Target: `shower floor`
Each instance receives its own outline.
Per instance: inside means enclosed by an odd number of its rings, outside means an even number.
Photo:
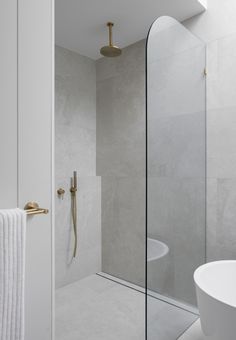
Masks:
[[[128,283],[109,276],[106,277],[95,274],[79,281],[56,290],[55,303],[56,310],[55,311],[55,340],[145,340],[145,295],[140,287]],[[148,340],[176,340],[197,320],[198,316],[192,313],[162,301],[154,297],[148,296]]]

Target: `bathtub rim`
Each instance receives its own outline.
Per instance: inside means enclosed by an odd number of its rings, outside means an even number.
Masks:
[[[205,294],[219,303],[220,303],[234,309],[234,311],[236,307],[236,303],[234,304],[228,302],[223,299],[219,299],[218,297],[213,294],[211,294],[208,290],[204,289],[200,283],[198,282],[201,280],[200,276],[203,271],[206,270],[207,267],[217,266],[219,264],[229,263],[230,264],[234,263],[236,266],[236,260],[221,260],[219,261],[214,261],[206,263],[200,266],[194,271],[194,276],[193,274],[195,284],[197,287],[197,289],[199,289]]]
[[[147,245],[149,242],[157,244],[162,246],[164,250],[160,256],[153,256],[147,257],[147,262],[150,263],[150,262],[158,260],[164,257],[169,253],[169,249],[168,245],[161,241],[160,240],[149,237],[147,237]]]

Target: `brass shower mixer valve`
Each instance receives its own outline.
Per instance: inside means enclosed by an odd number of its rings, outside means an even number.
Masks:
[[[63,199],[64,198],[65,190],[63,188],[59,188],[57,191],[57,193],[59,197],[59,198]]]

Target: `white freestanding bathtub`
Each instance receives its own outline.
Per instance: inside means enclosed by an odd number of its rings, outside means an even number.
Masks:
[[[194,274],[194,278],[196,286],[198,304],[202,328],[203,332],[207,339],[212,340],[236,340],[236,261],[218,261],[203,265],[196,270]]]

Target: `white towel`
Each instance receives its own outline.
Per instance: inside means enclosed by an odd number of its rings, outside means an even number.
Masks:
[[[25,242],[26,220],[26,215],[25,211],[18,209],[10,209],[8,210],[0,210],[0,340],[24,340],[24,292],[25,270]]]

